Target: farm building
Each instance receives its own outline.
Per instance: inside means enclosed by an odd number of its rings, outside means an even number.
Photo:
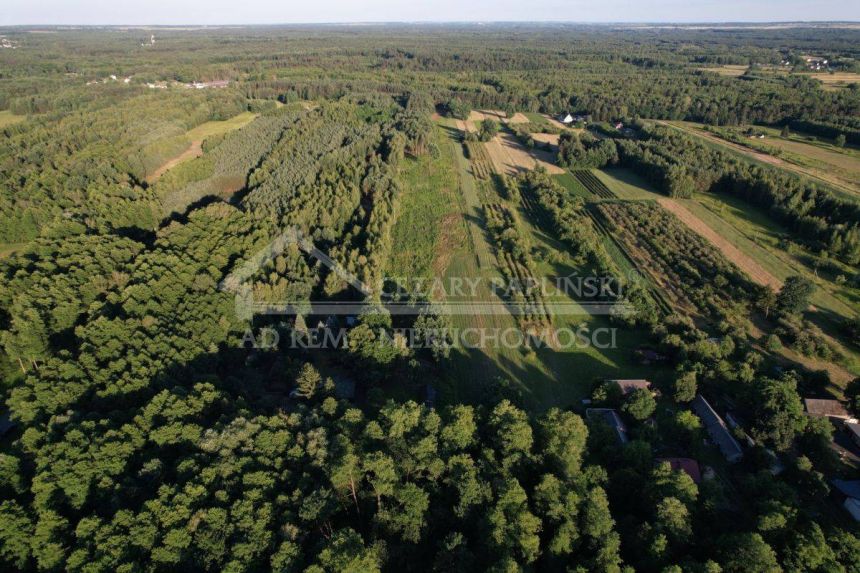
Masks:
[[[216,81],[200,82],[194,82],[186,85],[186,87],[197,89],[218,88],[226,88],[229,84],[229,80],[214,80]]]
[[[668,463],[673,470],[678,471],[682,471],[689,475],[696,484],[701,483],[702,477],[699,465],[696,460],[689,458],[657,458],[655,461],[659,464],[664,463]]]
[[[831,482],[834,488],[834,492],[842,501],[842,505],[855,521],[860,522],[860,480],[847,480],[835,479]]]
[[[558,121],[564,124],[569,124],[574,122],[575,121],[573,116],[569,113],[563,113],[558,116]]]
[[[711,438],[717,445],[727,460],[732,463],[739,461],[743,455],[742,449],[731,434],[726,424],[723,420],[713,409],[703,396],[699,394],[694,400],[692,405],[695,412],[704,424]]]
[[[807,415],[818,417],[826,417],[833,420],[837,420],[856,421],[847,410],[843,404],[837,400],[827,399],[814,399],[808,398],[804,400]]]
[[[588,408],[586,411],[586,417],[590,420],[595,420],[608,426],[614,430],[617,441],[621,444],[626,444],[628,441],[627,430],[626,426],[616,411],[610,408]]]
[[[607,382],[616,384],[620,389],[623,395],[627,395],[638,389],[651,390],[651,384],[649,381],[642,379],[620,379],[618,380],[607,380]]]
[[[849,434],[853,442],[860,448],[860,423],[852,422],[846,422],[845,427]]]

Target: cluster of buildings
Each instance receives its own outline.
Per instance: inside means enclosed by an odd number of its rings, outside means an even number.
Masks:
[[[807,68],[811,70],[816,71],[827,70],[829,67],[827,59],[817,57],[806,56],[804,59]]]
[[[229,84],[229,80],[213,80],[215,81],[199,82],[200,81],[183,84],[187,88],[199,89],[216,88],[226,88]]]
[[[17,43],[5,37],[0,37],[0,48],[11,49],[17,49],[18,46]]]

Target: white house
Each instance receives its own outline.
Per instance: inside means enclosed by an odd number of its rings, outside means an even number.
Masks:
[[[564,124],[569,124],[574,122],[574,119],[572,115],[568,113],[564,113],[560,115],[559,114],[558,121],[559,121]]]

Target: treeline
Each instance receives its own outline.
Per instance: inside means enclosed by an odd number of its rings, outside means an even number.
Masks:
[[[841,135],[845,138],[845,142],[855,145],[860,145],[860,122],[854,118],[845,118],[843,122],[837,123],[825,121],[815,121],[799,119],[795,119],[788,122],[789,127],[794,130],[813,135],[831,139],[835,139]]]

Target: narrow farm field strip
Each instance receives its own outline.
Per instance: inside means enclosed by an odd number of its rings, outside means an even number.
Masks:
[[[629,200],[655,200],[666,195],[657,192],[643,179],[628,169],[615,167],[617,168],[606,168],[599,170],[592,170],[593,175],[598,179],[616,196],[620,199]]]
[[[444,271],[456,235],[462,238],[462,226],[455,221],[457,210],[456,206],[457,174],[453,167],[450,153],[440,153],[437,158],[428,153],[416,159],[406,158],[402,175],[404,187],[399,214],[392,231],[392,251],[387,271],[391,277],[427,277],[433,270]],[[450,145],[440,127],[435,127],[433,137],[439,146]]]
[[[816,276],[812,271],[794,256],[787,253],[779,246],[781,236],[788,232],[754,210],[742,204],[734,198],[709,194],[700,194],[690,201],[684,202],[687,208],[716,232],[753,259],[768,272],[781,281],[792,275],[802,275],[814,281],[818,287],[811,299],[812,304],[819,308],[844,316],[857,316],[857,309],[848,302],[850,295],[845,288]]]
[[[661,206],[671,212],[692,230],[707,240],[719,250],[726,258],[737,266],[758,284],[770,286],[775,290],[781,288],[782,282],[762,267],[751,257],[747,256],[721,235],[715,231],[677,201],[670,198],[666,197],[657,200]]]

